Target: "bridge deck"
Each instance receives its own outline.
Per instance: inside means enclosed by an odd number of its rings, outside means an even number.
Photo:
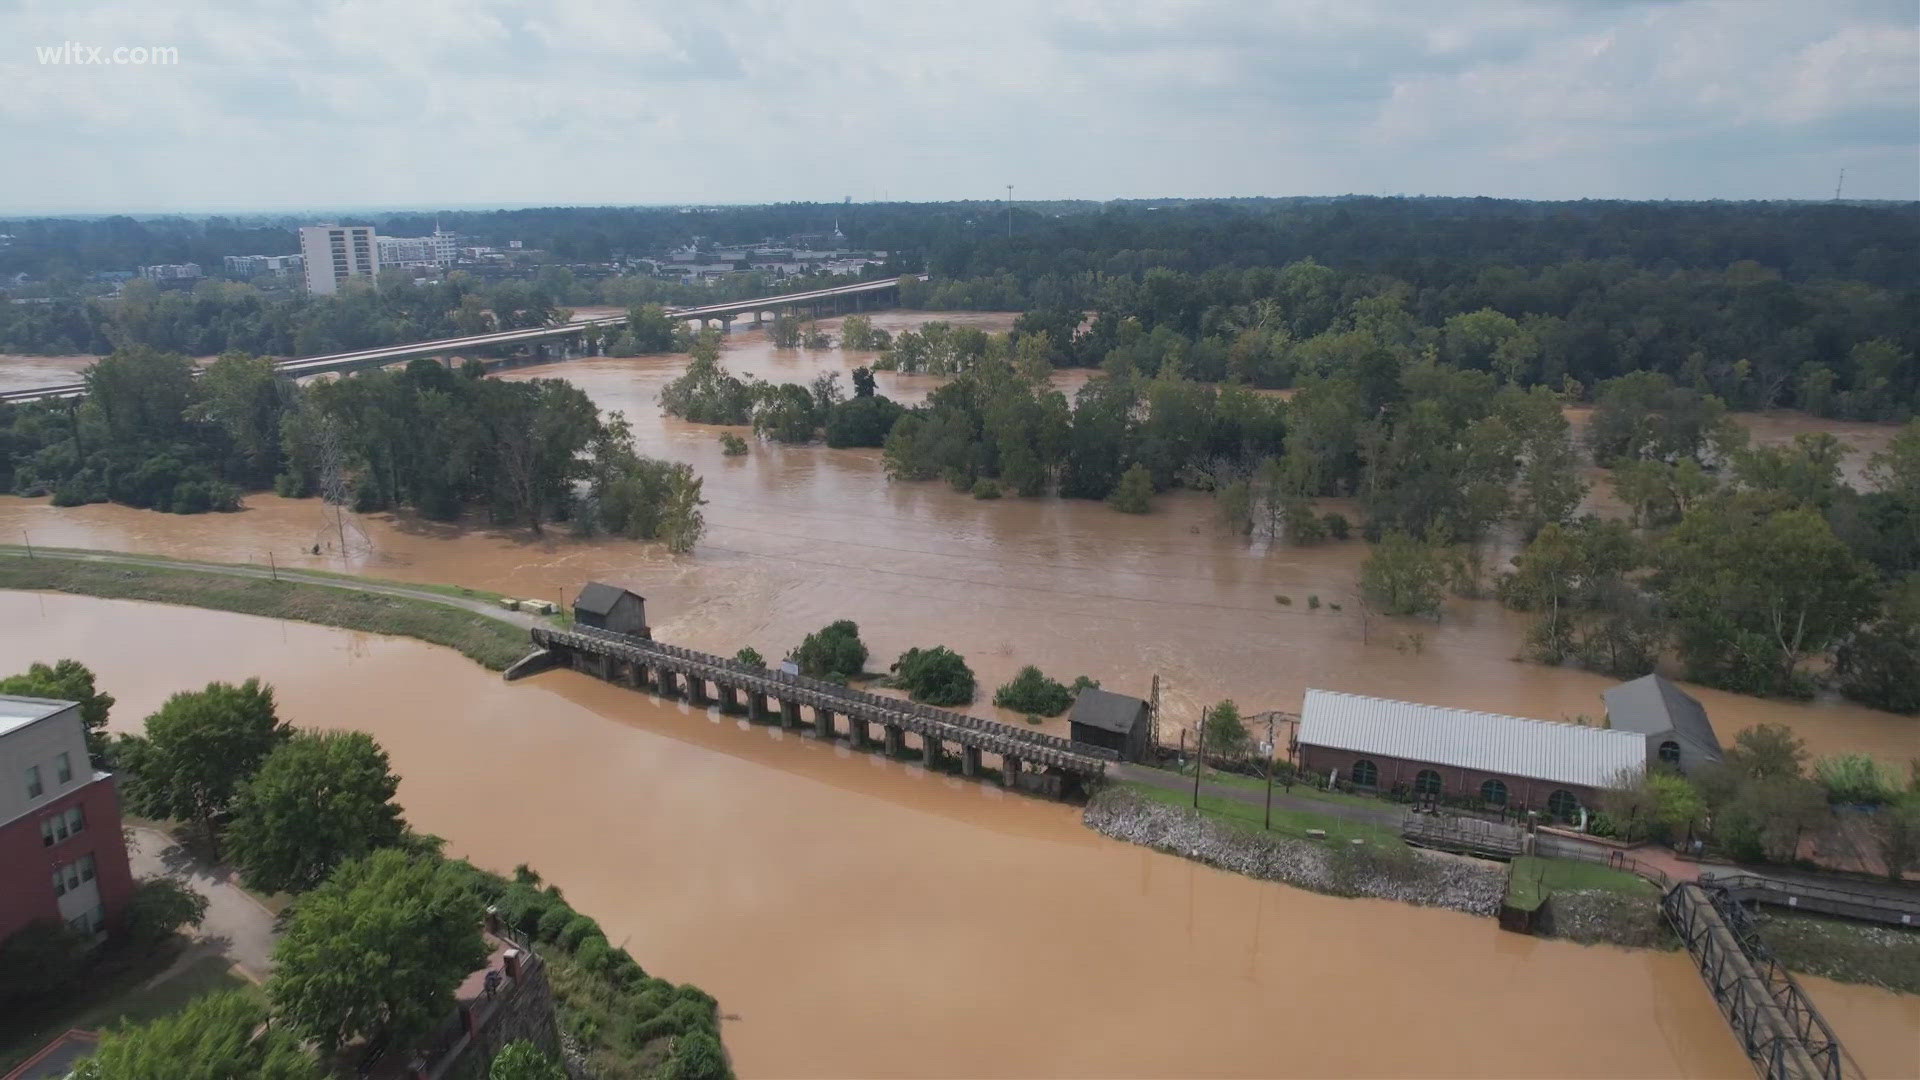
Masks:
[[[938,739],[1080,776],[1103,776],[1107,762],[1118,758],[1108,750],[1080,745],[1059,737],[899,699],[885,697],[818,680],[745,664],[736,660],[635,637],[583,627],[567,630],[537,627],[532,630],[533,642],[540,647],[608,657],[629,663],[662,668],[681,675],[822,710],[840,713],[858,721],[894,726],[930,739]]]
[[[1920,926],[1920,897],[1898,895],[1890,891],[1867,888],[1856,889],[1836,884],[1793,881],[1746,873],[1702,873],[1701,884],[1715,886],[1723,890],[1736,901],[1765,903],[1774,906],[1902,926]]]
[[[584,319],[564,324],[378,347],[348,352],[278,360],[275,370],[292,378],[388,364],[415,357],[441,355],[457,351],[540,342],[583,332],[590,327],[618,325],[626,320],[623,315],[598,319]],[[897,289],[901,279],[892,278],[790,294],[668,310],[675,318],[719,317]],[[78,382],[0,392],[0,401],[16,403],[84,397],[85,383]]]
[[[1725,891],[1685,881],[1667,891],[1661,909],[1686,946],[1709,989],[1759,1075],[1766,1080],[1853,1080],[1861,1075],[1858,1068],[1794,979],[1753,935],[1749,919]]]

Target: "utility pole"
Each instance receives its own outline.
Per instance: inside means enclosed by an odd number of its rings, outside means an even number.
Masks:
[[[1008,237],[1011,241],[1013,234],[1013,221],[1012,217],[1013,197],[1013,184],[1006,185],[1007,193],[1007,215]]]
[[[1839,174],[1834,195],[1834,200],[1839,201],[1844,183],[1845,168],[1841,167]]]
[[[1193,796],[1193,805],[1195,809],[1199,809],[1200,779],[1204,769],[1204,749],[1205,727],[1207,719],[1208,710],[1203,707],[1197,742]]]
[[[1269,712],[1267,718],[1267,738],[1265,750],[1266,766],[1265,813],[1263,828],[1271,829],[1271,804],[1273,765],[1275,716],[1274,712]]]
[[[1160,677],[1157,672],[1152,678],[1152,687],[1150,697],[1150,717],[1151,735],[1156,762],[1158,762],[1162,745],[1161,738],[1160,705]]]
[[[277,582],[277,562],[271,549],[269,550],[270,570],[270,574],[273,581]]]
[[[25,529],[22,530],[23,541],[25,542],[27,557],[30,559],[34,558],[33,551],[31,545],[30,537]]]

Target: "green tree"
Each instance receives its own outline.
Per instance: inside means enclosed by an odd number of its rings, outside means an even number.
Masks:
[[[1250,738],[1236,704],[1231,700],[1224,700],[1206,711],[1203,722],[1206,751],[1213,759],[1234,760],[1246,756],[1250,745]]]
[[[1893,496],[1909,506],[1920,506],[1920,418],[1909,421],[1889,442],[1883,450],[1871,456],[1866,476],[1879,490]]]
[[[1376,544],[1361,570],[1361,589],[1366,598],[1386,613],[1394,615],[1429,615],[1438,613],[1446,571],[1444,562],[1435,548],[1397,530],[1388,533]]]
[[[1874,805],[1890,802],[1900,794],[1898,786],[1876,759],[1867,754],[1851,753],[1820,758],[1815,764],[1815,777],[1830,801],[1841,804]]]
[[[1136,462],[1123,473],[1106,501],[1116,509],[1124,513],[1144,514],[1150,511],[1154,487],[1152,474],[1144,464]]]
[[[403,829],[400,808],[391,802],[398,785],[384,750],[367,734],[359,732],[299,732],[271,752],[237,794],[226,836],[230,856],[250,886],[264,892],[301,892],[320,884],[339,863],[397,843]]]
[[[969,704],[975,696],[975,676],[961,656],[944,646],[937,646],[928,649],[912,648],[903,653],[890,668],[896,675],[896,683],[909,691],[912,700],[926,704],[945,707]]]
[[[274,749],[289,739],[292,730],[277,719],[272,689],[253,678],[238,686],[214,681],[201,691],[176,693],[145,721],[144,735],[124,736],[115,744],[115,757],[129,778],[126,794],[129,807],[150,817],[198,822],[212,851],[219,852],[214,820],[228,810],[242,785]]]
[[[1056,716],[1066,711],[1072,704],[1074,695],[1065,685],[1044,675],[1037,666],[1027,665],[1020,669],[1014,678],[997,689],[993,701],[994,706],[1037,716]]]
[[[74,1080],[230,1080],[241,1076],[256,1080],[317,1080],[326,1075],[290,1030],[269,1021],[266,1007],[254,994],[228,990],[198,998],[174,1015],[105,1033],[93,1055],[75,1065]]]
[[[1807,693],[1800,666],[1840,641],[1864,620],[1874,605],[1873,577],[1815,511],[1805,508],[1781,509],[1762,497],[1721,498],[1691,511],[1659,547],[1653,587],[1665,601],[1676,627],[1681,655],[1695,679],[1729,690],[1789,695]]]
[[[422,1033],[452,1011],[456,986],[484,963],[488,952],[479,931],[481,904],[469,889],[470,876],[454,864],[431,858],[413,858],[391,847],[340,865],[325,882],[300,898],[274,951],[275,968],[266,988],[277,1013],[329,1053],[349,1039],[387,1031],[400,1043]]]
[[[137,882],[125,912],[126,930],[130,944],[137,950],[151,951],[167,940],[183,926],[199,926],[204,918],[208,899],[183,881],[172,878],[144,878]]]
[[[736,661],[758,667],[766,667],[763,656],[750,646],[739,649],[734,657]]]
[[[1920,865],[1920,794],[1908,793],[1881,807],[1869,819],[1869,836],[1881,859],[1883,869],[1890,881],[1899,882],[1907,871]]]
[[[517,1039],[503,1047],[490,1064],[487,1080],[567,1080],[567,1074],[560,1064],[531,1042]]]
[[[95,677],[89,668],[74,659],[61,659],[51,666],[38,662],[33,663],[26,672],[0,679],[0,694],[4,694],[72,701],[80,703],[80,716],[85,729],[89,753],[96,763],[104,763],[108,745],[105,727],[115,699],[110,695],[97,691]]]
[[[1879,618],[1859,628],[1837,651],[1835,669],[1842,692],[1854,699],[1888,711],[1910,714],[1920,713],[1920,572],[1915,572],[1892,590]]]
[[[805,638],[788,658],[796,663],[802,675],[844,682],[861,674],[868,657],[868,650],[860,639],[857,624],[850,620],[839,620]]]
[[[1753,779],[1797,778],[1802,775],[1807,758],[1805,743],[1785,725],[1761,724],[1748,727],[1736,734],[1733,746],[1725,752],[1724,763],[1740,775]]]

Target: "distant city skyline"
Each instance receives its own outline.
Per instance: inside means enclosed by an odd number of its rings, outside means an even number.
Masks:
[[[1010,182],[1020,202],[1073,199],[1412,194],[1550,199],[1830,199],[1843,167],[1847,199],[1920,199],[1920,8],[1911,0],[1492,1],[1465,5],[1349,2],[1030,5],[988,0],[954,8],[865,2],[661,4],[612,0],[343,0],[325,5],[23,0],[0,13],[0,143],[12,151],[0,178],[0,215],[351,210],[559,205],[744,204],[773,202],[1002,200]]]

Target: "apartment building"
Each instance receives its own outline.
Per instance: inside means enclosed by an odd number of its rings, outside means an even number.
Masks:
[[[358,277],[373,281],[380,267],[379,247],[372,227],[323,225],[300,228],[299,232],[307,289],[313,295],[334,295],[345,280]]]
[[[33,921],[56,918],[84,932],[101,935],[117,927],[134,887],[123,835],[119,798],[113,774],[92,769],[77,703],[0,694],[0,941]]]

